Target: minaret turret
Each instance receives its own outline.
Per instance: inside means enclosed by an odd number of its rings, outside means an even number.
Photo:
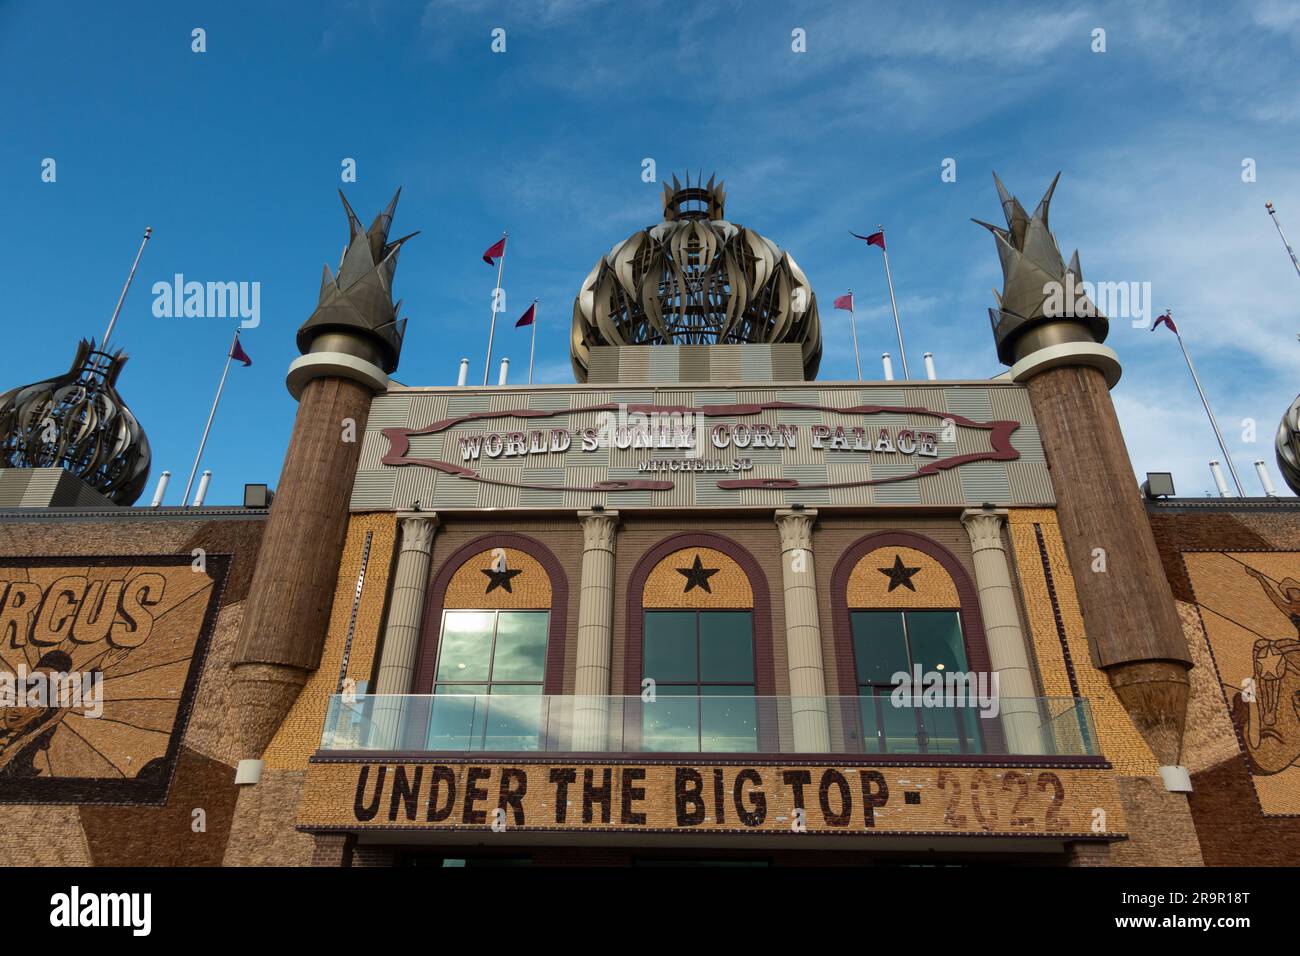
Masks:
[[[1008,228],[981,223],[994,234],[1005,278],[997,309],[990,309],[999,357],[1015,380],[1027,385],[1059,502],[1057,510],[1094,662],[1106,672],[1114,689],[1162,765],[1178,763],[1187,704],[1190,657],[1109,392],[1121,375],[1118,355],[1103,344],[1109,323],[1083,292],[1077,252],[1066,266],[1048,226],[1048,211],[1056,178],[1031,217],[995,176]]]
[[[373,395],[387,388],[389,374],[397,369],[405,326],[391,293],[399,249],[409,236],[390,242],[388,238],[398,195],[366,230],[344,198],[350,229],[349,242],[336,277],[326,266],[317,309],[296,334],[301,356],[290,365],[286,384],[300,405],[260,549],[232,665],[235,673],[234,700],[240,732],[240,782],[255,782],[260,773],[259,758],[312,670],[318,667],[346,532],[349,498]]]

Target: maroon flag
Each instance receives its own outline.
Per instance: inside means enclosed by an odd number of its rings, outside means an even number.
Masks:
[[[855,237],[864,240],[870,245],[874,245],[880,247],[883,251],[886,248],[883,230],[871,234],[868,236],[862,236],[854,233],[850,233]]]
[[[244,367],[251,366],[252,362],[250,358],[243,349],[237,337],[236,337],[228,354],[229,358],[240,361]]]
[[[1151,329],[1153,331],[1162,324],[1167,325],[1169,329],[1177,336],[1178,332],[1169,312],[1167,312],[1157,317]]]
[[[515,325],[516,328],[533,325],[535,319],[536,303],[532,303],[528,308]]]
[[[834,298],[833,303],[834,309],[843,310],[854,312],[853,292],[848,294]]]
[[[487,249],[484,253],[482,258],[487,264],[492,265],[496,264],[494,260],[503,256],[506,246],[506,238],[503,237]]]

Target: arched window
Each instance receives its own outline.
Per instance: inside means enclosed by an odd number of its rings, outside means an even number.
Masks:
[[[705,752],[757,752],[775,730],[775,721],[762,711],[771,704],[759,698],[771,696],[770,614],[765,583],[751,557],[732,541],[713,535],[681,535],[662,543],[642,560],[630,583],[627,652],[627,693],[641,695],[647,686],[653,687],[653,700],[640,704],[639,749],[650,751]]]
[[[416,693],[433,695],[421,705],[428,710],[426,739],[418,744],[422,749],[530,751],[540,748],[546,717],[543,694],[558,693],[563,657],[563,627],[567,586],[555,557],[539,543],[519,535],[501,535],[478,540],[449,557],[432,583],[425,613],[424,634],[415,684]]]
[[[979,753],[985,749],[977,700],[971,697],[977,686],[967,681],[988,668],[975,592],[955,558],[936,543],[916,535],[891,533],[867,537],[845,552],[833,575],[840,693],[858,696],[858,725],[849,731],[860,736],[866,753],[925,754]],[[918,695],[928,686],[933,692],[919,702],[896,693],[900,674],[905,674]],[[954,707],[950,690],[958,687],[968,690],[965,705]]]

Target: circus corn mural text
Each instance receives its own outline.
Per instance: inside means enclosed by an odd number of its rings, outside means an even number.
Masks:
[[[165,797],[218,599],[226,561],[213,555],[198,569],[186,555],[165,557],[16,559],[0,562],[0,802],[156,802]]]

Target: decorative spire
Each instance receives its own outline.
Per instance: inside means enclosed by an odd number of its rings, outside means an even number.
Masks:
[[[1049,226],[1049,207],[1060,175],[1058,171],[1031,217],[994,172],[994,179],[1007,225],[1006,229],[978,220],[972,220],[990,231],[994,236],[1004,275],[1004,286],[1001,292],[993,291],[999,307],[989,310],[1000,360],[1010,366],[1018,359],[1016,344],[1029,330],[1051,324],[1071,324],[1076,328],[1060,333],[1069,340],[1088,338],[1099,343],[1104,341],[1108,332],[1108,321],[1084,293],[1077,249],[1066,266]]]
[[[316,338],[329,333],[340,333],[360,338],[374,350],[384,371],[391,374],[397,367],[403,340],[406,320],[397,318],[402,303],[392,299],[392,284],[401,245],[419,233],[412,233],[389,243],[388,237],[400,193],[400,187],[385,210],[378,214],[367,231],[341,191],[340,195],[349,223],[349,241],[336,277],[325,265],[318,304],[314,314],[298,329],[297,342],[300,352],[309,353]]]
[[[715,182],[716,174],[712,174],[707,184],[703,183],[701,171],[694,186],[690,183],[689,171],[685,174],[686,182],[684,188],[674,173],[671,188],[666,181],[663,187],[663,208],[665,221],[694,220],[723,220],[725,216],[725,203],[726,197],[725,184],[720,181]]]
[[[151,466],[151,448],[142,427],[116,390],[116,381],[128,357],[120,350],[111,353],[97,350],[94,341],[81,340],[71,369],[61,376],[12,389],[0,396],[0,466],[16,468],[61,467],[121,506],[129,506],[137,500],[145,488]]]

